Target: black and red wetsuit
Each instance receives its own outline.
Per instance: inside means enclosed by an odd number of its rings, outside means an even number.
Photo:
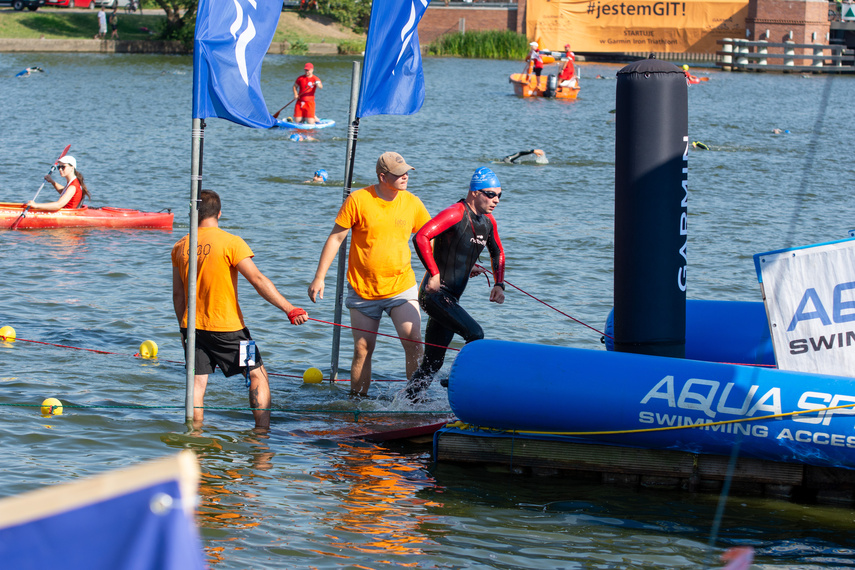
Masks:
[[[419,289],[419,303],[428,315],[425,336],[426,343],[424,359],[407,386],[407,395],[415,400],[422,391],[428,387],[433,377],[442,367],[447,347],[456,332],[467,342],[484,338],[482,327],[459,305],[459,299],[466,287],[472,270],[485,246],[490,254],[495,284],[504,284],[504,253],[498,234],[495,218],[490,214],[477,215],[461,200],[440,213],[421,228],[413,238],[416,252],[427,270]],[[430,276],[440,274],[441,283],[439,292],[428,293],[425,288]],[[431,250],[431,239],[434,243]]]

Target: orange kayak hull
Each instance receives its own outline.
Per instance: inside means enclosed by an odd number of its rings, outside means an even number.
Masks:
[[[172,229],[174,213],[168,212],[146,212],[132,209],[105,207],[96,208],[85,206],[75,209],[64,209],[57,211],[28,210],[16,229],[49,229],[83,227],[110,228]],[[9,230],[25,209],[21,203],[0,203],[0,228]]]
[[[547,90],[547,76],[542,76],[538,79],[536,75],[528,75],[523,73],[510,74],[509,81],[513,86],[515,95],[521,97],[544,97]],[[580,89],[577,82],[577,86],[572,88],[564,87],[558,87],[553,97],[557,99],[575,100]]]

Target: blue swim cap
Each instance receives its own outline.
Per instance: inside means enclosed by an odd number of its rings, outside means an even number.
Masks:
[[[328,178],[328,174],[326,170],[324,169],[318,169],[314,174],[314,176],[320,176],[324,182],[326,182]]]
[[[297,133],[292,133],[289,137],[289,139],[296,142],[301,140],[301,135]]]
[[[476,170],[471,179],[469,189],[471,191],[475,191],[488,188],[499,187],[501,186],[496,174],[489,168],[485,167],[481,167]]]

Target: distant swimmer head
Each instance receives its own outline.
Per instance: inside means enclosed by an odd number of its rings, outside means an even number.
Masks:
[[[289,139],[293,141],[298,142],[302,140],[302,135],[301,135],[297,133],[292,133],[289,137]]]
[[[682,68],[684,71],[688,71],[689,69],[689,65],[685,64],[682,67]]]
[[[470,181],[469,190],[473,192],[490,188],[500,188],[501,185],[497,176],[489,167],[479,167],[474,173]]]
[[[703,150],[709,150],[709,146],[704,143],[700,141],[696,141],[692,142],[693,149],[694,148],[695,148]]]
[[[319,178],[322,182],[326,182],[328,179],[328,174],[326,170],[324,169],[318,169],[314,174],[315,179]]]

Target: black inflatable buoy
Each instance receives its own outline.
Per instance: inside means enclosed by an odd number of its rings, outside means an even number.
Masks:
[[[687,272],[687,241],[688,107],[685,74],[676,65],[653,58],[632,63],[618,72],[616,98],[615,203],[614,282],[614,344],[617,351],[684,358]]]

